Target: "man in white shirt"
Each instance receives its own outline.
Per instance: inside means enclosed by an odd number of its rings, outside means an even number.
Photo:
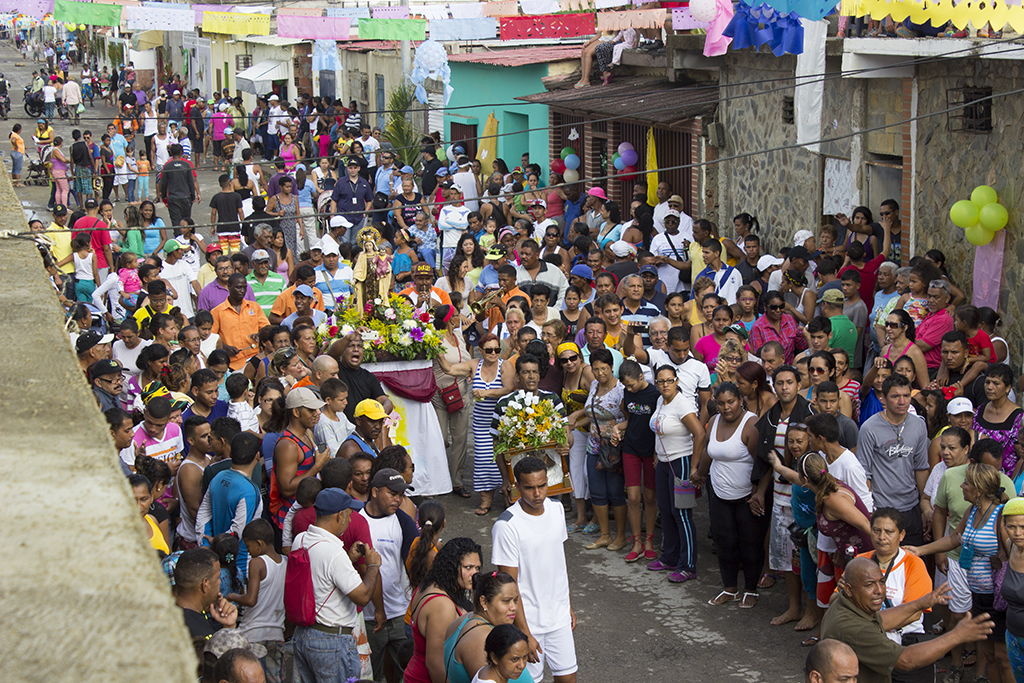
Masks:
[[[464,199],[464,205],[472,212],[479,211],[479,203],[478,199],[479,195],[476,176],[472,171],[471,160],[465,156],[461,156],[457,158],[458,170],[453,176],[453,181],[461,187]]]
[[[527,667],[534,680],[542,680],[545,658],[554,676],[555,683],[575,683],[578,668],[573,634],[576,624],[576,616],[571,605],[569,585],[563,544],[568,538],[562,504],[547,499],[547,472],[544,462],[534,457],[525,457],[514,466],[514,478],[521,497],[498,518],[492,529],[492,563],[516,579],[522,600],[513,625],[527,635],[531,660]]]
[[[361,667],[354,632],[358,619],[357,607],[366,607],[376,589],[382,562],[380,555],[372,548],[358,542],[346,549],[340,537],[349,526],[352,510],[360,510],[364,505],[338,488],[325,488],[317,496],[314,504],[316,522],[293,540],[292,550],[305,549],[308,553],[313,589],[313,601],[316,611],[316,624],[308,626],[297,626],[293,637],[295,665],[301,681],[340,680],[360,677]],[[361,579],[352,564],[361,557],[366,559],[365,579]],[[324,655],[325,651],[338,653],[338,661],[332,661]]]
[[[177,295],[175,302],[185,317],[192,319],[195,314],[195,307],[192,296],[198,297],[200,289],[191,266],[184,259],[184,247],[175,239],[169,239],[164,247],[165,258],[161,269],[161,278],[167,281],[173,288]]]
[[[533,239],[543,245],[547,228],[556,224],[551,218],[545,218],[546,210],[546,202],[541,199],[534,199],[530,204],[530,215],[533,220]]]
[[[268,151],[272,157],[276,157],[280,148],[280,135],[288,130],[287,125],[287,111],[281,107],[279,98],[276,94],[272,94],[268,99],[270,110],[268,116],[268,138],[267,143]]]
[[[662,181],[657,184],[656,193],[658,203],[653,210],[653,222],[656,233],[659,234],[665,231],[664,218],[670,210],[669,201],[672,191],[671,183],[666,181]]]
[[[377,165],[377,160],[376,153],[380,148],[380,142],[371,135],[371,127],[364,123],[361,127],[361,134],[358,139],[363,146],[364,154],[370,169],[375,169]]]
[[[633,355],[637,361],[648,366],[652,371],[663,365],[669,365],[675,368],[677,373],[679,391],[685,396],[694,398],[700,410],[702,421],[706,414],[707,403],[711,395],[710,373],[706,365],[690,354],[690,329],[688,325],[674,327],[669,330],[667,351],[654,348],[645,349],[638,343],[641,335],[626,335],[623,350],[626,355]]]
[[[714,284],[716,294],[725,299],[730,306],[735,305],[738,294],[738,289],[743,285],[742,276],[738,270],[724,263],[721,259],[721,243],[713,238],[709,238],[701,245],[703,260],[708,265],[694,278],[694,282],[701,277],[708,277]]]
[[[681,213],[673,209],[669,209],[663,219],[664,231],[654,236],[651,242],[650,249],[654,257],[653,263],[657,265],[659,279],[664,282],[668,294],[687,289],[692,263],[689,258],[689,243],[680,232]]]
[[[409,605],[411,590],[405,564],[412,543],[418,536],[418,530],[412,518],[399,508],[408,485],[400,473],[393,469],[383,468],[376,473],[370,483],[370,497],[364,508],[357,513],[366,519],[370,530],[373,546],[381,552],[381,600],[365,606],[364,613],[366,619],[374,680],[380,681],[386,654],[390,657],[396,671],[402,669],[400,654],[407,643],[404,619]],[[370,622],[375,622],[377,626],[370,628]]]

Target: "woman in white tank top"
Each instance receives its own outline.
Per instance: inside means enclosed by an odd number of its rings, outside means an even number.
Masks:
[[[766,512],[765,495],[771,480],[770,473],[756,486],[750,481],[758,442],[757,415],[744,409],[742,397],[734,384],[727,382],[716,388],[715,399],[719,414],[712,419],[707,432],[707,446],[701,458],[699,474],[701,479],[710,471],[709,503],[712,535],[715,542],[723,589],[709,604],[718,605],[740,599],[740,608],[752,608],[757,602],[757,586],[764,561],[764,542],[770,518]],[[744,575],[744,594],[738,599],[738,572],[742,568]]]

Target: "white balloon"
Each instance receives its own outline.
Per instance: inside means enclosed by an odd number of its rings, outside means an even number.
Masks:
[[[717,0],[691,0],[689,7],[692,15],[695,20],[703,22],[711,22],[716,18],[718,13]]]
[[[564,181],[568,183],[573,183],[579,181],[579,174],[577,170],[572,169],[568,169],[564,172],[563,177]]]

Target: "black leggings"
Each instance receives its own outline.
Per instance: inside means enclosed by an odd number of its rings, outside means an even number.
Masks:
[[[710,498],[709,507],[712,531],[723,588],[737,587],[739,569],[744,571],[744,592],[756,593],[762,567],[764,563],[764,540],[770,518],[767,512],[763,517],[755,517],[750,510],[746,497],[735,500],[722,500],[709,485]],[[766,504],[767,511],[771,509],[770,504]]]

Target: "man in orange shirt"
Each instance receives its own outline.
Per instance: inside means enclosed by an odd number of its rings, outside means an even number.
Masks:
[[[212,310],[211,314],[214,320],[212,332],[220,335],[222,347],[230,356],[229,364],[232,370],[240,370],[247,360],[258,352],[258,331],[270,324],[261,307],[253,301],[245,299],[248,283],[243,275],[236,273],[231,275],[228,281],[228,298]]]
[[[325,311],[325,307],[322,294],[315,286],[316,279],[315,272],[311,266],[303,265],[295,269],[295,284],[285,289],[276,299],[271,309],[269,319],[272,324],[278,324],[297,310],[294,298],[294,293],[297,286],[305,284],[313,290],[314,301],[312,307],[317,310]]]
[[[487,318],[480,323],[487,332],[494,332],[500,324],[505,321],[504,315],[508,302],[516,296],[520,296],[530,301],[529,296],[521,289],[516,284],[517,271],[515,266],[507,264],[498,268],[498,279],[499,287],[502,292],[501,296],[496,300],[492,300],[491,305],[486,312]]]
[[[451,305],[451,301],[447,292],[433,285],[435,279],[434,272],[430,265],[425,262],[418,262],[412,266],[413,285],[401,291],[400,295],[406,297],[416,306],[420,306],[422,301],[428,301],[426,308],[435,308],[441,305]]]

